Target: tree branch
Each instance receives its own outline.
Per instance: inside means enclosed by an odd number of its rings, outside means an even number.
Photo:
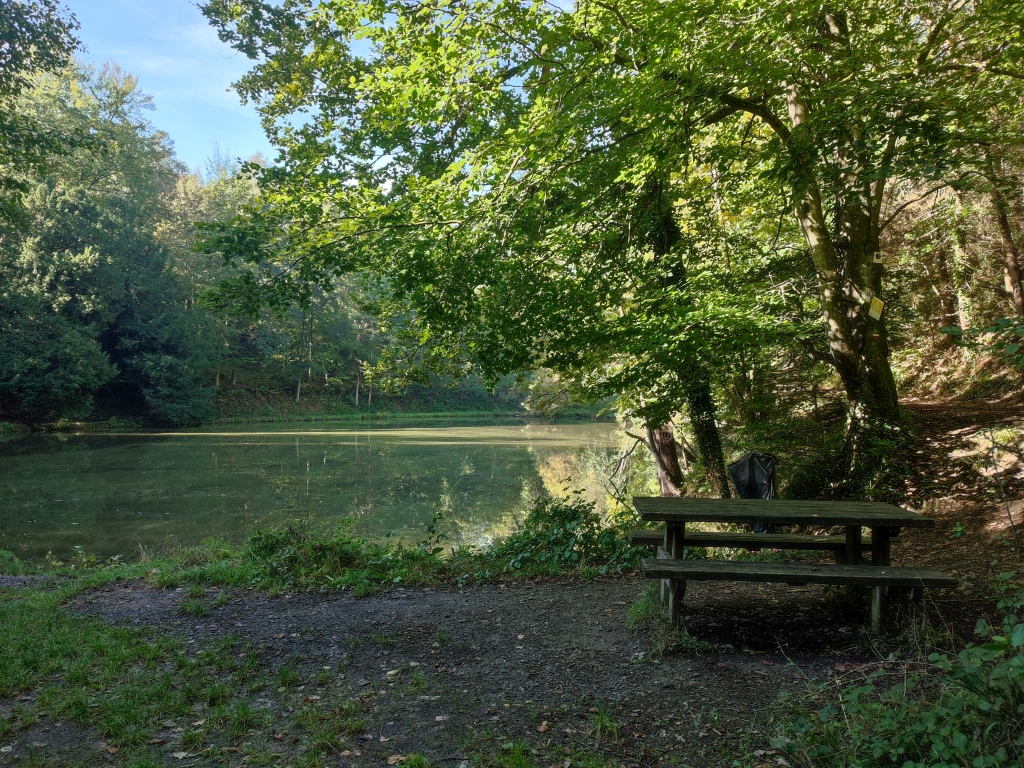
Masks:
[[[804,348],[806,353],[813,359],[818,362],[829,365],[835,369],[836,363],[832,355],[822,352],[814,347],[810,341],[805,339],[796,339]]]
[[[732,108],[736,111],[744,111],[760,118],[769,125],[778,136],[788,145],[791,139],[791,132],[784,122],[764,104],[752,101],[728,94],[719,95],[719,101],[724,105]]]

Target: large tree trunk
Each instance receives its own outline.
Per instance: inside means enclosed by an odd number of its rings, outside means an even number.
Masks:
[[[1007,290],[1011,297],[1015,313],[1019,316],[1024,316],[1024,288],[1022,284],[1020,268],[1021,263],[1020,252],[1014,239],[1009,220],[1009,206],[996,178],[989,177],[990,188],[989,195],[1000,234],[1003,258],[1004,276]]]
[[[682,492],[683,474],[680,466],[673,427],[671,422],[655,429],[648,427],[646,431],[648,446],[655,460],[659,482],[661,496],[680,496]]]
[[[706,380],[701,380],[690,387],[687,392],[687,408],[696,441],[696,448],[699,458],[705,469],[707,479],[713,494],[721,498],[731,498],[729,481],[725,466],[724,454],[716,418],[717,411],[712,394],[710,383]]]
[[[796,191],[794,213],[806,240],[819,281],[819,294],[830,354],[846,391],[851,439],[865,426],[895,425],[900,421],[896,386],[890,365],[884,313],[878,320],[868,315],[872,299],[882,299],[881,265],[873,262],[878,251],[879,223],[884,183],[880,180],[859,184],[853,179],[846,199],[837,201],[835,212],[836,233],[834,237],[827,223],[819,187],[812,171],[806,170],[800,176]],[[806,104],[794,87],[789,92],[790,117],[795,137],[808,118]]]

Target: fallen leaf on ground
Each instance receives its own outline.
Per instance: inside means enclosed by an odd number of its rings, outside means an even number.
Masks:
[[[119,748],[112,746],[106,748],[106,752],[112,755],[118,754],[117,753]]]
[[[549,730],[549,726],[547,721],[543,721],[540,725],[537,726],[536,730],[541,733],[545,733]]]
[[[405,757],[400,755],[392,755],[387,758],[387,765],[395,765],[400,763],[405,760]]]
[[[186,752],[176,752],[171,754],[173,757],[180,760],[188,757],[190,753]]]
[[[9,745],[4,747],[0,748],[0,753],[9,753],[13,751],[14,747],[14,745]]]
[[[158,738],[154,738],[149,741],[148,744],[152,745],[164,743],[164,739]]]
[[[201,719],[192,723],[192,725],[196,727],[204,725],[206,721],[205,719]]]

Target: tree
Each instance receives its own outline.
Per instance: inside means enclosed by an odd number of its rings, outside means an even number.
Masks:
[[[6,372],[0,382],[4,414],[30,421],[67,415],[117,414],[177,423],[212,415],[209,402],[213,334],[209,317],[191,307],[190,287],[175,270],[170,255],[154,234],[165,212],[164,194],[172,189],[181,171],[165,134],[153,129],[143,115],[151,105],[134,78],[111,64],[100,69],[80,68],[41,78],[18,102],[18,109],[44,128],[61,125],[93,136],[91,141],[51,160],[48,170],[31,178],[24,197],[25,225],[0,246],[0,274],[4,279],[4,324],[8,332],[0,341]]]
[[[41,168],[49,156],[66,150],[68,146],[81,138],[68,134],[59,127],[44,127],[23,111],[15,108],[16,99],[32,85],[34,78],[43,73],[57,73],[68,64],[80,42],[74,35],[79,26],[74,16],[54,0],[0,0],[0,130],[0,223],[9,225],[17,218],[18,204],[25,190],[31,170]]]
[[[979,164],[980,147],[999,139],[1000,128],[987,115],[1020,103],[1021,5],[1010,0],[950,4],[931,0],[856,0],[834,9],[816,2],[750,4],[742,0],[580,2],[570,9],[499,1],[467,3],[238,2],[211,0],[204,9],[226,40],[262,62],[239,83],[242,94],[260,102],[275,137],[288,151],[284,173],[302,174],[303,181],[267,201],[296,213],[280,263],[289,265],[267,282],[251,276],[243,287],[268,302],[359,261],[356,242],[383,244],[382,229],[415,226],[425,240],[446,242],[471,227],[498,241],[530,212],[523,206],[536,196],[583,213],[623,181],[639,192],[657,171],[673,186],[702,167],[734,163],[757,173],[764,195],[780,197],[803,236],[808,276],[816,282],[825,348],[810,350],[836,367],[847,395],[852,456],[862,427],[877,428],[899,423],[896,386],[891,372],[885,316],[871,317],[872,300],[885,298],[884,267],[875,261],[893,182],[934,178],[960,164]],[[403,285],[403,295],[422,312],[475,289],[475,284],[434,280],[437,273],[418,275],[407,261],[393,271],[420,280],[430,292]],[[570,188],[574,171],[595,157],[614,158],[621,173],[597,185]],[[239,252],[280,236],[279,222],[248,243],[238,242]],[[452,264],[476,255],[453,245]],[[286,118],[302,110],[312,116],[298,127]],[[303,228],[317,237],[296,238]]]

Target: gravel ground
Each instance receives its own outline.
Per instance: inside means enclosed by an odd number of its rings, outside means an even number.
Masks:
[[[685,765],[725,765],[742,753],[767,748],[761,728],[784,690],[799,695],[868,660],[857,640],[860,631],[819,588],[774,589],[743,585],[694,585],[688,595],[692,633],[716,644],[699,652],[671,652],[652,662],[648,635],[626,630],[625,613],[643,587],[642,578],[630,577],[592,581],[562,579],[456,588],[395,590],[358,600],[341,594],[301,594],[273,597],[246,592],[229,593],[204,617],[187,617],[178,609],[184,593],[154,589],[139,582],[119,583],[79,596],[67,610],[123,625],[155,628],[181,637],[193,652],[227,636],[258,648],[260,664],[269,672],[287,662],[305,684],[291,692],[316,705],[343,699],[363,702],[367,715],[365,731],[346,738],[343,748],[328,757],[328,765],[384,765],[390,755],[423,754],[436,764],[456,766],[480,745],[523,739],[543,757],[589,748],[627,765],[653,765],[666,758]],[[43,722],[19,734],[6,760],[27,756],[30,743],[45,744],[49,758],[62,754],[88,763],[115,761],[106,744],[67,726]],[[205,765],[203,757],[186,764],[172,759],[184,723],[168,723],[159,737],[170,764]],[[594,724],[600,710],[618,723],[619,739],[594,741]],[[260,703],[286,717],[291,706],[283,696],[269,696]],[[342,671],[329,684],[313,682],[323,668]],[[282,760],[288,756],[288,732],[281,740]],[[409,681],[414,670],[421,682],[414,691]],[[211,604],[221,591],[208,590]]]

